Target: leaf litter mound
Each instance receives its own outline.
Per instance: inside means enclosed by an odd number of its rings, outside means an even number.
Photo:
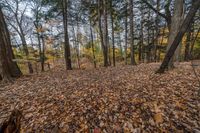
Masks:
[[[161,75],[153,73],[159,68],[159,63],[153,63],[149,64],[141,64],[137,66],[124,66],[94,69],[90,70],[81,70],[65,71],[58,67],[48,72],[36,75],[26,76],[18,79],[13,83],[5,86],[1,86],[0,105],[0,123],[6,119],[9,115],[11,110],[15,107],[23,111],[24,118],[22,122],[21,132],[53,132],[51,133],[62,132],[77,133],[82,132],[101,133],[123,132],[127,133],[154,132],[200,132],[200,98],[198,94],[199,86],[198,81],[194,73],[190,63],[182,63],[178,65],[176,69],[167,72]],[[197,73],[200,74],[200,69],[196,68]]]

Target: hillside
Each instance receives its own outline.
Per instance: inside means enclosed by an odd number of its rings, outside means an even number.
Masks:
[[[137,66],[123,66],[85,70],[79,70],[65,71],[58,67],[48,72],[23,77],[18,79],[11,84],[5,86],[1,86],[0,93],[1,91],[0,100],[0,109],[1,115],[0,122],[7,118],[11,111],[14,107],[23,111],[24,118],[22,124],[22,131],[27,132],[96,132],[94,133],[105,132],[110,133],[114,131],[131,133],[149,132],[200,132],[200,119],[200,100],[198,94],[199,86],[198,81],[195,76],[190,63],[182,63],[178,65],[176,69],[167,72],[161,75],[154,73],[160,64],[154,63],[149,64],[141,64]],[[200,70],[197,66],[196,71],[200,74]]]

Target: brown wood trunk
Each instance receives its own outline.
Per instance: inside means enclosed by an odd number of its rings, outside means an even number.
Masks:
[[[173,28],[170,28],[169,33],[168,43],[167,47],[167,51],[169,51],[169,47],[170,48],[173,41],[174,41],[175,37],[178,32],[183,20],[183,11],[184,1],[182,0],[175,0],[174,5],[174,15],[172,16],[171,23],[171,27]],[[176,60],[176,59],[178,60],[180,52],[181,45],[180,47],[180,44],[176,51],[174,57],[174,60],[173,59],[171,60],[170,61],[168,68],[169,66],[169,68],[173,68],[174,64],[173,66],[173,61]]]
[[[18,77],[22,74],[19,68],[15,62],[13,62],[14,56],[11,45],[10,37],[9,32],[7,28],[7,27],[3,14],[2,10],[0,9],[0,41],[0,76],[2,80],[6,79],[6,80],[11,78],[12,77]]]
[[[67,0],[63,0],[63,9],[62,14],[63,12],[63,17],[64,33],[65,37],[64,38],[65,42],[64,43],[64,53],[66,68],[68,70],[72,70],[71,59],[70,47],[68,33],[68,17],[67,13],[68,15],[67,7],[68,3]]]
[[[108,29],[107,14],[108,14],[107,7],[107,0],[104,0],[103,3],[103,7],[104,11],[103,15],[104,19],[104,33],[103,31],[104,39],[104,48],[105,46],[104,53],[104,58],[105,58],[104,62],[104,66],[107,67],[109,65],[108,60],[109,57],[108,52],[108,47],[109,43],[108,36]]]

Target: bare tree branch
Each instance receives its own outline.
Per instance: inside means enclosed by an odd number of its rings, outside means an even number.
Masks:
[[[164,14],[160,12],[156,9],[148,2],[146,0],[142,0],[142,2],[143,2],[151,9],[156,13],[165,19],[167,20],[165,21],[169,21],[169,17],[168,17]]]

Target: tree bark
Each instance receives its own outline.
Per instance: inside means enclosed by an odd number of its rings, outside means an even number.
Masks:
[[[104,66],[107,67],[108,65],[108,47],[109,43],[108,34],[108,27],[107,16],[108,12],[107,5],[107,3],[108,5],[107,0],[104,0],[103,2],[104,14],[103,12],[104,22],[104,34],[103,32],[104,36],[104,43],[105,47],[104,52],[105,59],[104,62]]]
[[[147,49],[147,53],[146,51],[147,55],[146,53],[147,62],[150,63],[151,52],[150,43],[150,25],[148,25],[147,28],[147,45],[148,43]],[[150,13],[151,13],[149,8],[148,15],[148,21],[150,21]]]
[[[156,36],[154,46],[154,62],[158,61],[157,60],[157,48],[159,36],[160,32],[159,34],[160,30],[159,32],[159,21],[160,23],[159,13],[157,12],[160,12],[160,0],[157,0],[157,5],[156,9],[157,7],[156,20],[155,19],[156,27]]]
[[[41,28],[40,26],[39,28],[38,14],[37,12],[36,17],[36,22],[35,20],[34,25],[36,29],[36,33],[38,41],[39,57],[40,57],[41,69],[42,72],[44,67],[44,65],[43,67],[42,58],[42,52],[41,45],[40,34],[37,29]]]
[[[45,60],[45,43],[44,36],[43,32],[41,36],[42,42],[42,53],[41,58],[42,56],[41,60],[41,62],[42,70],[41,68],[42,72],[44,72],[44,68]]]
[[[158,73],[163,73],[167,67],[177,48],[185,33],[192,22],[193,19],[196,13],[200,6],[200,0],[196,0],[193,4],[189,12],[184,20],[182,25],[181,26],[181,27],[178,32],[175,36],[175,37],[171,45],[169,46],[171,46],[168,51],[164,59],[164,60],[161,65],[157,72]]]
[[[131,47],[131,65],[136,65],[135,57],[134,46],[134,29],[133,25],[134,27],[133,20],[133,0],[128,1],[130,2],[129,13],[130,11],[130,33],[131,43],[130,41]]]
[[[94,45],[93,32],[92,28],[91,19],[89,19],[90,23],[90,34],[91,38],[92,48],[93,58],[94,68],[96,68],[96,61],[95,50]]]
[[[172,27],[174,28],[170,28],[168,41],[167,50],[168,51],[171,46],[172,42],[173,42],[175,37],[178,32],[183,20],[183,12],[184,0],[175,0],[174,7],[174,15],[172,16],[171,23],[171,27]],[[175,53],[174,58],[179,58],[180,48],[181,48],[180,45],[179,46]],[[171,59],[169,63],[169,66],[167,67],[172,68],[174,67],[173,62],[175,60]]]
[[[0,79],[7,80],[8,80],[12,77],[18,77],[22,75],[22,74],[16,62],[13,62],[14,56],[11,45],[10,37],[9,32],[7,28],[7,27],[3,14],[1,7],[0,8],[0,40]]]
[[[112,7],[113,7],[112,2],[112,0],[110,2],[110,7],[111,5],[110,9],[111,7],[111,16],[110,14],[111,18],[111,22],[112,32],[112,48],[113,52],[112,50],[113,56],[113,66],[117,66],[116,65],[115,61],[116,63],[115,58],[115,40],[114,33],[115,35],[114,30],[114,21]]]
[[[128,40],[128,2],[126,2],[126,7],[125,11],[126,9],[125,13],[126,17],[125,15],[125,65],[129,64],[128,63],[127,58],[127,54]]]
[[[102,27],[101,16],[102,15],[101,12],[101,4],[102,6],[101,0],[98,0],[98,23],[99,33],[101,45],[103,53],[103,57],[104,55],[104,48],[105,50],[104,46],[103,35]],[[105,62],[105,56],[104,58],[104,64]]]
[[[145,61],[142,59],[144,59],[144,55],[143,57],[144,53],[144,46],[143,42],[144,36],[143,32],[144,28],[144,11],[142,3],[141,4],[140,6],[142,7],[140,7],[141,19],[140,36],[139,48],[138,53],[139,51],[139,62]]]
[[[187,33],[186,39],[185,52],[184,57],[184,61],[189,61],[190,57],[190,52],[189,54],[190,49],[191,37],[191,26],[190,26]]]
[[[65,40],[64,45],[64,53],[66,68],[68,70],[72,70],[71,59],[70,47],[68,33],[68,14],[67,16],[68,12],[68,4],[67,0],[62,0],[63,6],[63,12],[62,10],[63,15],[63,19],[64,31],[64,37],[65,35],[64,40]]]
[[[79,43],[80,40],[79,39],[78,32],[79,34],[79,22],[78,15],[77,13],[76,20],[77,24],[76,25],[77,29],[76,32],[77,34],[75,38],[76,38],[75,45],[76,52],[77,60],[78,67],[80,70],[81,65],[80,67],[80,56]],[[74,33],[75,35],[75,32]]]

